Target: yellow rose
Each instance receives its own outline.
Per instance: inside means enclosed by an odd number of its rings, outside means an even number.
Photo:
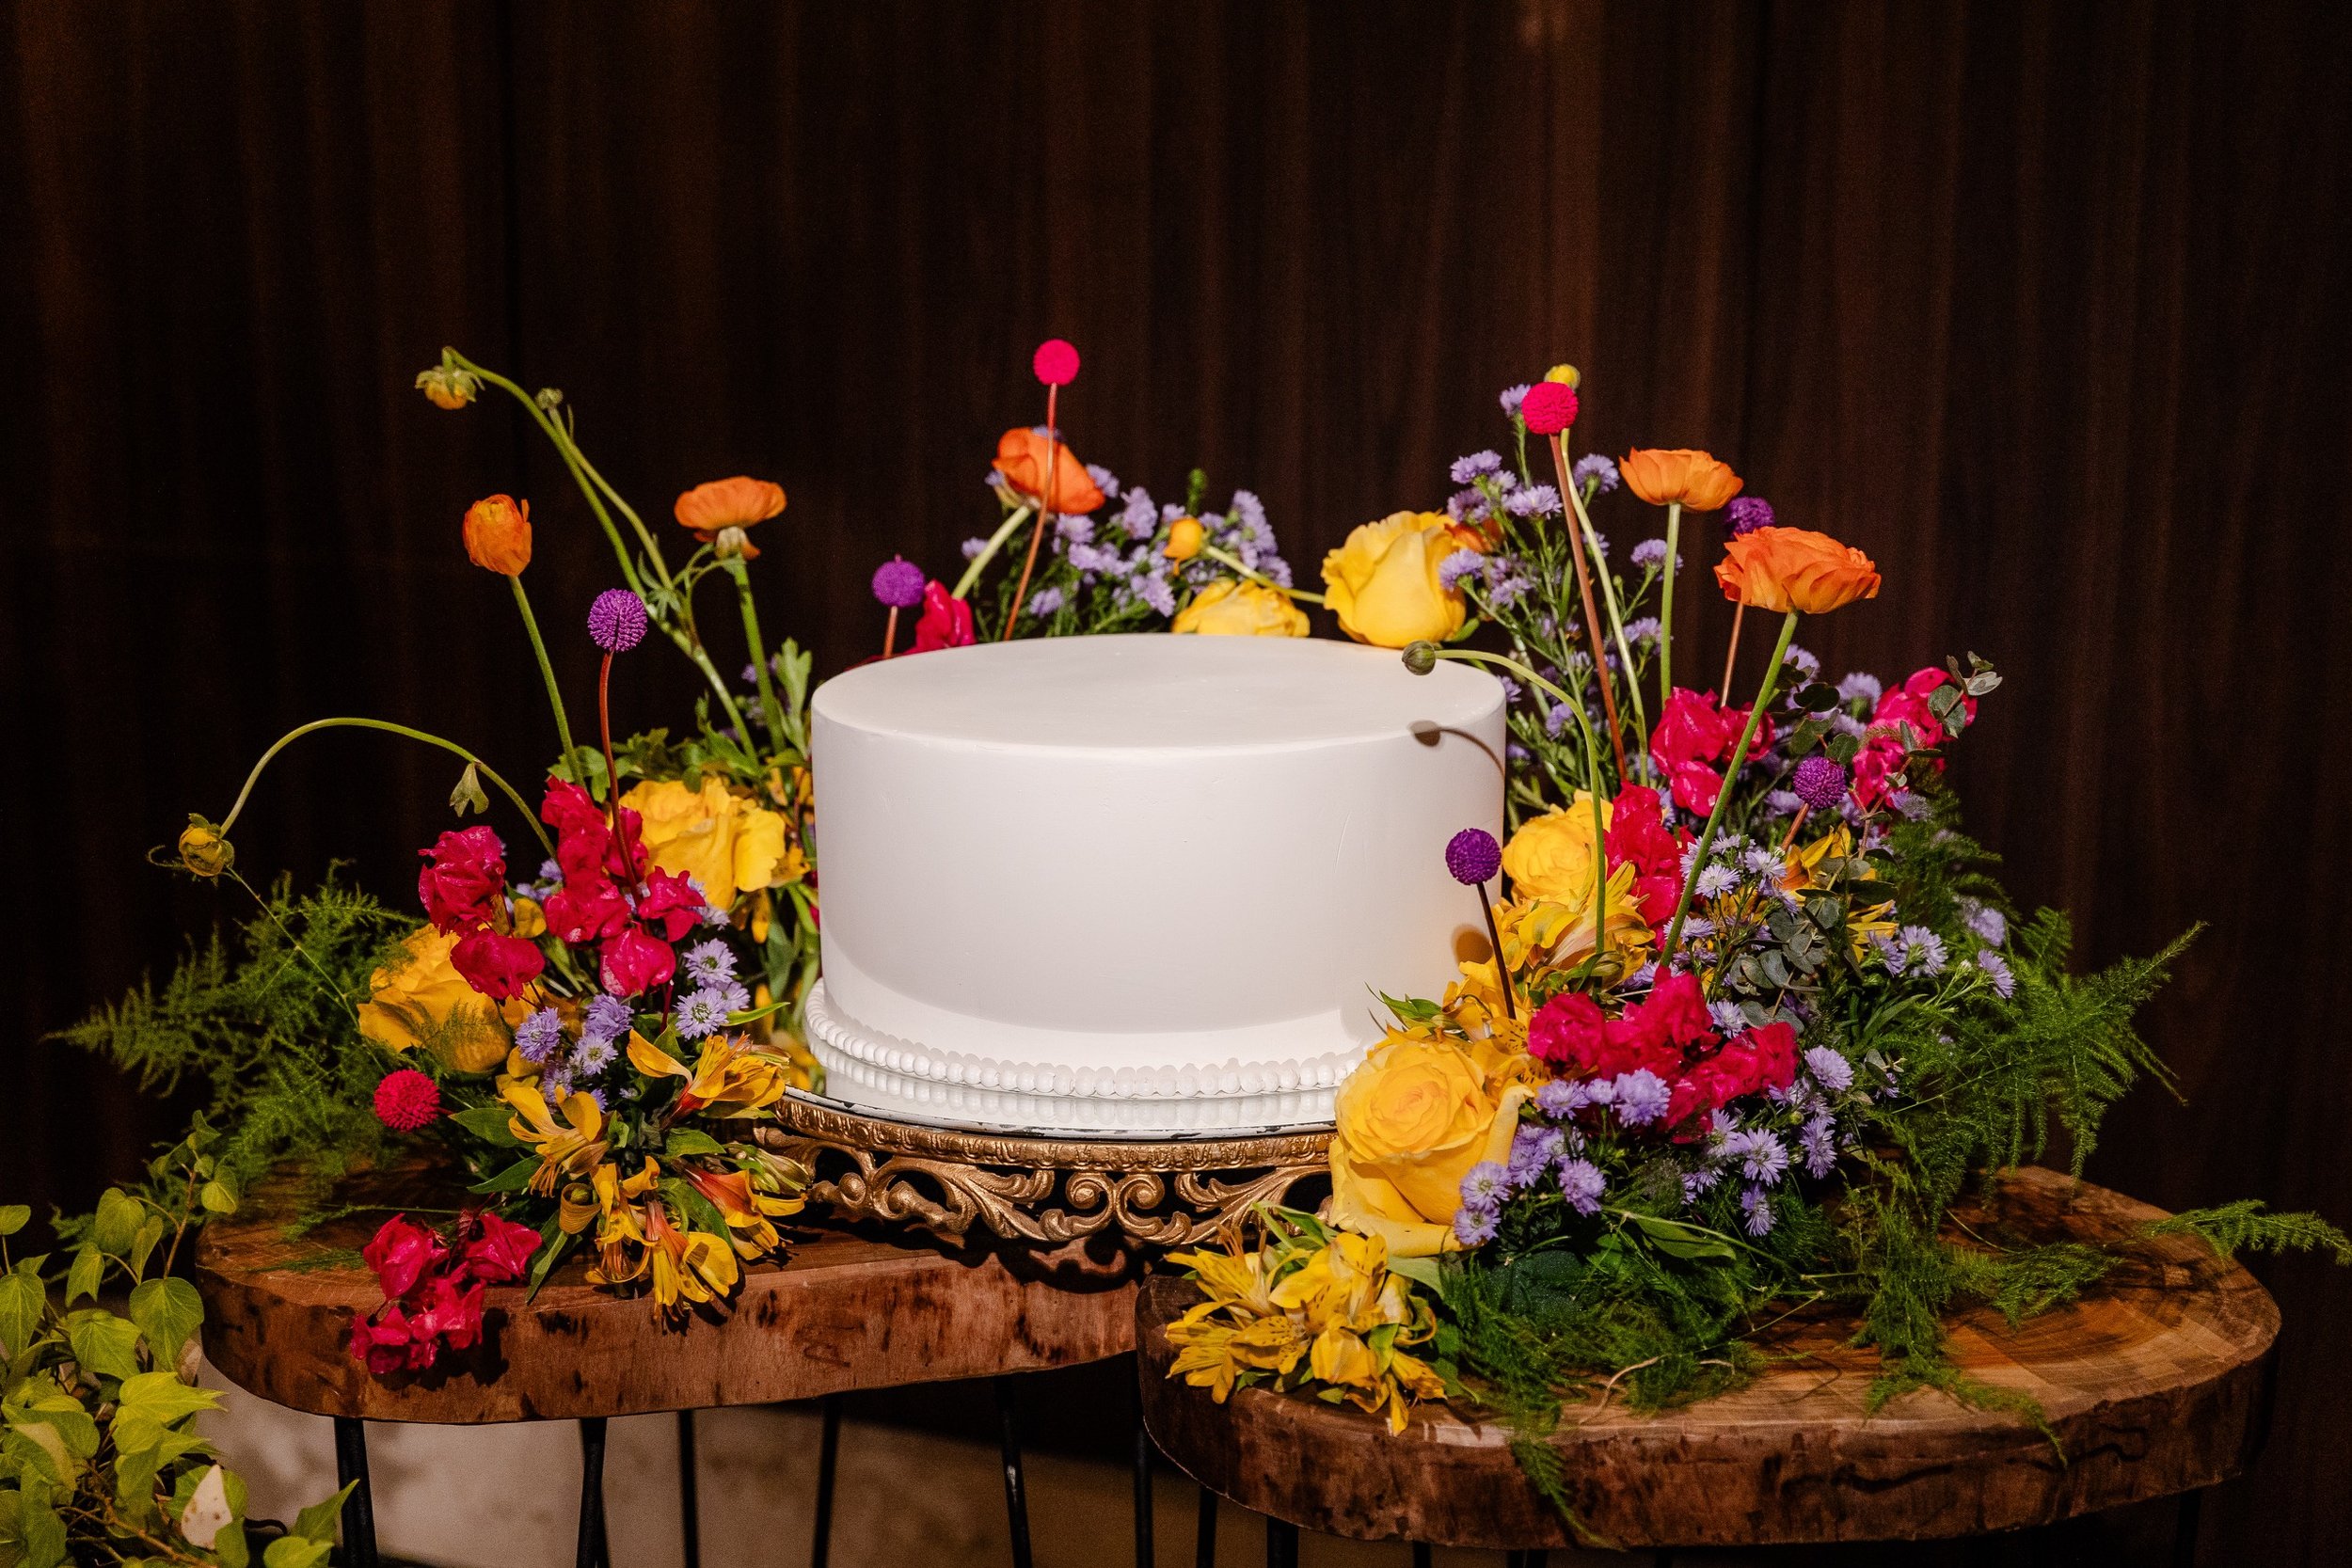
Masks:
[[[486,1072],[504,1060],[510,1044],[510,1025],[530,1010],[527,1004],[516,997],[503,1010],[473,990],[450,963],[449,955],[458,938],[427,925],[405,938],[406,961],[373,974],[370,1000],[357,1009],[360,1034],[397,1053],[423,1045],[454,1070],[469,1073]]]
[[[644,782],[622,796],[622,804],[642,814],[644,841],[656,869],[693,877],[711,905],[723,911],[731,910],[739,893],[766,888],[775,881],[787,857],[785,818],[732,793],[719,778],[706,776],[698,792],[675,781]]]
[[[1306,637],[1310,631],[1308,617],[1283,594],[1257,583],[1225,578],[1200,591],[1175,617],[1170,630],[1180,634]]]
[[[1355,528],[1342,546],[1327,553],[1323,563],[1327,607],[1337,615],[1343,631],[1353,640],[1381,647],[1401,648],[1419,640],[1443,641],[1461,628],[1467,612],[1461,593],[1440,586],[1438,568],[1456,546],[1449,532],[1450,520],[1444,514],[1398,512],[1382,520]]]
[[[1450,1227],[1460,1202],[1459,1184],[1473,1164],[1507,1160],[1521,1107],[1533,1092],[1521,1082],[1494,1090],[1470,1056],[1452,1041],[1392,1034],[1340,1086],[1330,1157],[1333,1179],[1332,1219],[1347,1228],[1378,1238],[1397,1257],[1431,1256],[1454,1243]]]
[[[1551,900],[1581,910],[1591,903],[1595,882],[1594,841],[1595,822],[1590,792],[1578,791],[1568,806],[1523,823],[1503,849],[1502,863],[1518,897]],[[1600,815],[1604,828],[1612,817],[1611,804],[1603,802]]]

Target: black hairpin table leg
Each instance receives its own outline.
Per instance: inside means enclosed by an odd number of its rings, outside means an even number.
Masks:
[[[1266,1520],[1266,1544],[1265,1559],[1266,1568],[1297,1568],[1299,1557],[1299,1527],[1285,1521],[1269,1516]]]
[[[810,1568],[828,1568],[841,1418],[841,1396],[833,1393],[820,1399],[821,1423]]]
[[[609,1555],[606,1538],[602,1479],[606,1445],[607,1418],[599,1417],[581,1418],[579,1423],[581,1446],[581,1489],[576,1551],[576,1568],[609,1568]]]
[[[1152,1442],[1138,1412],[1134,1436],[1135,1449],[1134,1497],[1135,1568],[1153,1568],[1154,1559],[1152,1491]]]
[[[340,1516],[342,1549],[338,1560],[343,1568],[377,1568],[378,1561],[363,1420],[338,1417],[333,1421],[339,1486],[357,1483]]]
[[[1411,1546],[1411,1558],[1413,1568],[1432,1568],[1433,1560],[1433,1549],[1427,1543],[1414,1543]]]
[[[2192,1490],[2182,1495],[2179,1500],[2172,1561],[2174,1568],[2194,1568],[2201,1523],[2203,1491]]]
[[[677,1435],[680,1488],[683,1568],[700,1568],[700,1540],[698,1497],[698,1464],[694,1412],[690,1409],[677,1412]]]
[[[1217,1495],[1203,1484],[1200,1489],[1196,1530],[1196,1568],[1215,1568],[1216,1542]]]
[[[1000,1424],[1001,1445],[1013,1568],[1031,1568],[1031,1552],[1025,1477],[1016,1414],[1016,1384],[1010,1375],[998,1375],[993,1380]]]

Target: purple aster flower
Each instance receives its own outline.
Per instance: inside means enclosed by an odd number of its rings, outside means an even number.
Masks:
[[[1081,543],[1072,546],[1067,555],[1070,563],[1081,572],[1106,575],[1116,574],[1125,569],[1127,562],[1114,550],[1099,548],[1089,544]]]
[[[600,992],[586,1005],[581,1037],[585,1039],[616,1039],[633,1027],[633,1019],[628,1006],[619,999]]]
[[[1508,416],[1515,418],[1518,417],[1525,396],[1531,388],[1526,383],[1505,388],[1499,395],[1499,402],[1502,411]]]
[[[1841,679],[1836,688],[1841,702],[1849,704],[1858,702],[1874,705],[1883,694],[1883,686],[1879,678],[1867,673],[1855,672],[1848,674]]]
[[[1772,507],[1759,496],[1740,495],[1733,499],[1724,509],[1724,523],[1732,537],[1741,537],[1761,528],[1773,526],[1774,515]]]
[[[1564,1118],[1582,1108],[1588,1101],[1581,1084],[1563,1079],[1547,1081],[1538,1089],[1535,1096],[1536,1106],[1543,1115],[1555,1118]]]
[[[1826,1176],[1836,1164],[1835,1120],[1827,1112],[1821,1112],[1808,1120],[1800,1133],[1800,1142],[1808,1174],[1817,1179]]]
[[[1621,1122],[1628,1126],[1644,1126],[1661,1119],[1666,1113],[1672,1093],[1664,1081],[1647,1069],[1639,1069],[1616,1077],[1613,1087],[1616,1113]]]
[[[1128,492],[1119,517],[1120,526],[1131,539],[1148,539],[1157,532],[1159,521],[1157,504],[1146,490],[1135,489]]]
[[[1496,451],[1485,450],[1454,459],[1449,470],[1450,480],[1457,485],[1470,485],[1480,477],[1496,473],[1502,467],[1502,458]]]
[[[1144,578],[1136,583],[1136,595],[1160,615],[1173,617],[1176,610],[1173,588],[1166,578],[1154,575]]]
[[[976,559],[987,548],[988,541],[982,537],[970,537],[963,541],[960,547],[962,558],[968,561]]]
[[[1504,1165],[1494,1161],[1481,1161],[1471,1166],[1462,1179],[1459,1188],[1461,1201],[1464,1206],[1484,1210],[1493,1210],[1507,1196],[1508,1175]]]
[[[1120,496],[1120,481],[1109,470],[1095,464],[1086,464],[1085,467],[1091,481],[1105,498],[1115,499]]]
[[[1533,754],[1527,748],[1515,741],[1507,741],[1505,751],[1506,761],[1518,763],[1525,763],[1532,760]]]
[[[1817,753],[1805,757],[1798,763],[1790,781],[1791,792],[1805,805],[1817,811],[1832,810],[1844,797],[1848,787],[1848,775],[1844,767],[1827,755]]]
[[[573,1070],[580,1076],[592,1076],[602,1071],[613,1063],[618,1054],[618,1046],[611,1039],[583,1040],[572,1056],[571,1065]]]
[[[1474,523],[1491,517],[1491,508],[1484,492],[1474,489],[1464,489],[1456,492],[1447,499],[1447,513],[1450,519],[1458,523]]]
[[[1744,1229],[1753,1237],[1760,1237],[1768,1233],[1773,1227],[1775,1216],[1762,1187],[1751,1186],[1742,1193],[1740,1206],[1745,1214]]]
[[[1519,1128],[1515,1136],[1507,1169],[1510,1186],[1520,1190],[1534,1185],[1546,1169],[1569,1155],[1567,1134],[1560,1128],[1541,1125],[1529,1125]]]
[[[724,995],[718,989],[706,987],[692,991],[677,1005],[675,1021],[677,1031],[684,1038],[698,1039],[718,1032],[725,1026],[728,1008]]]
[[[1748,1029],[1750,1025],[1739,1004],[1721,999],[1706,1004],[1714,1029],[1727,1039]]]
[[[1056,614],[1063,606],[1063,593],[1058,587],[1048,586],[1038,591],[1031,595],[1025,612],[1031,616],[1041,618]]]
[[[1057,533],[1062,541],[1072,544],[1090,543],[1094,536],[1095,525],[1093,518],[1086,515],[1057,515],[1056,526]]]
[[[2013,973],[2001,955],[1990,948],[1977,953],[1974,962],[1989,978],[1995,995],[2005,1001],[2012,996],[2015,985]]]
[[[1808,1049],[1803,1054],[1804,1061],[1816,1082],[1831,1093],[1841,1093],[1852,1085],[1853,1070],[1851,1063],[1839,1053],[1828,1045],[1819,1045]]]
[[[1480,1210],[1465,1207],[1458,1211],[1453,1223],[1454,1235],[1466,1246],[1478,1247],[1493,1240],[1499,1228],[1499,1217],[1492,1210]]]
[[[1931,976],[1942,973],[1947,962],[1947,949],[1941,939],[1925,926],[1902,926],[1899,933],[1904,958],[1903,973],[1915,973],[1923,976]]]
[[[647,628],[647,616],[644,603],[637,594],[628,589],[611,589],[600,594],[593,603],[587,618],[588,631],[596,644],[609,653],[627,651],[641,641]]]
[[[1536,484],[1532,486],[1513,490],[1504,499],[1504,509],[1514,516],[1522,517],[1548,515],[1561,509],[1561,500],[1556,488],[1549,484]]]
[[[1635,567],[1646,570],[1661,566],[1666,558],[1666,545],[1664,539],[1645,539],[1633,547],[1629,560]]]
[[[560,1017],[552,1007],[543,1007],[533,1012],[515,1029],[514,1041],[524,1060],[534,1065],[544,1065],[561,1050],[563,1043]]]
[[[736,959],[732,951],[722,939],[707,939],[686,951],[683,967],[689,977],[703,984],[712,984],[732,979],[736,970]]]
[[[1717,898],[1735,890],[1740,884],[1740,879],[1737,871],[1730,866],[1717,863],[1710,863],[1701,871],[1695,885],[1698,897]]]
[[[551,1107],[567,1096],[572,1088],[572,1076],[567,1067],[559,1063],[548,1067],[542,1073],[537,1085],[542,1096]]]
[[[1594,453],[1578,460],[1571,468],[1571,482],[1581,489],[1597,481],[1594,495],[1610,492],[1619,486],[1620,477],[1614,462],[1604,455]]]
[[[1614,1080],[1608,1078],[1596,1078],[1585,1081],[1583,1085],[1588,1104],[1606,1106],[1613,1103],[1615,1093]]]
[[[1629,645],[1638,645],[1655,642],[1660,635],[1661,624],[1657,617],[1645,616],[1624,624],[1623,631]]]
[[[920,604],[924,597],[927,579],[922,568],[898,557],[895,556],[873,572],[871,590],[876,599],[885,606],[896,609],[909,609]]]
[[[542,862],[536,881],[516,884],[516,893],[544,902],[562,887],[564,877],[561,865],[556,860],[548,859]]]
[[[1597,1212],[1606,1185],[1602,1173],[1589,1161],[1579,1158],[1565,1161],[1560,1166],[1559,1180],[1563,1193],[1569,1206],[1580,1213],[1588,1215]]]
[[[1464,577],[1479,572],[1483,567],[1485,559],[1479,552],[1466,548],[1457,548],[1440,562],[1438,578],[1442,590],[1455,590]]]
[[[1710,1166],[1685,1173],[1681,1178],[1682,1200],[1685,1207],[1696,1201],[1697,1197],[1713,1189],[1720,1181],[1720,1170]]]
[[[1532,585],[1525,578],[1512,576],[1493,584],[1488,594],[1491,603],[1498,609],[1507,608],[1531,591]]]
[[[1787,1171],[1788,1161],[1788,1151],[1777,1135],[1766,1131],[1757,1130],[1739,1135],[1743,1143],[1740,1159],[1740,1170],[1749,1180],[1765,1185],[1775,1184]]]
[[[2007,933],[2007,921],[2002,911],[1988,906],[1976,899],[1964,897],[1959,900],[1959,909],[1963,922],[1972,933],[1988,945],[1997,947],[2005,943]],[[548,874],[543,867],[542,877]]]
[[[1450,839],[1444,852],[1448,871],[1457,881],[1470,886],[1480,886],[1492,879],[1500,870],[1502,854],[1500,846],[1493,835],[1482,829],[1469,828],[1459,832]]]

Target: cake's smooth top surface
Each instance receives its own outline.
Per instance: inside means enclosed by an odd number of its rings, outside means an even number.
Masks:
[[[867,664],[832,679],[815,692],[815,710],[823,720],[870,734],[992,747],[1176,751],[1299,747],[1392,736],[1414,725],[1472,723],[1488,717],[1500,706],[1498,684],[1484,673],[1443,661],[1426,677],[1406,672],[1397,652],[1319,639],[1207,637],[1136,634],[1027,640],[950,650]]]

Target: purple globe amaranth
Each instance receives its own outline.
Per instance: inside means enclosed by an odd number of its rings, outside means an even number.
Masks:
[[[871,581],[871,589],[875,598],[884,606],[895,609],[911,609],[923,601],[927,580],[922,568],[899,557],[895,556],[875,570]]]
[[[1501,870],[1502,850],[1494,836],[1482,829],[1470,828],[1457,832],[1448,843],[1445,852],[1446,864],[1451,875],[1465,885],[1479,886],[1492,879]]]
[[[1763,528],[1774,526],[1774,513],[1770,503],[1761,497],[1743,495],[1733,499],[1724,509],[1724,520],[1728,532],[1734,537],[1740,537]]]
[[[1816,754],[1805,757],[1798,765],[1791,779],[1790,789],[1806,806],[1816,811],[1827,811],[1836,807],[1847,792],[1848,777],[1845,768],[1826,755]]]
[[[647,615],[644,603],[635,593],[626,589],[611,589],[600,594],[593,603],[587,618],[588,631],[596,644],[609,653],[627,651],[642,641],[647,628]]]

